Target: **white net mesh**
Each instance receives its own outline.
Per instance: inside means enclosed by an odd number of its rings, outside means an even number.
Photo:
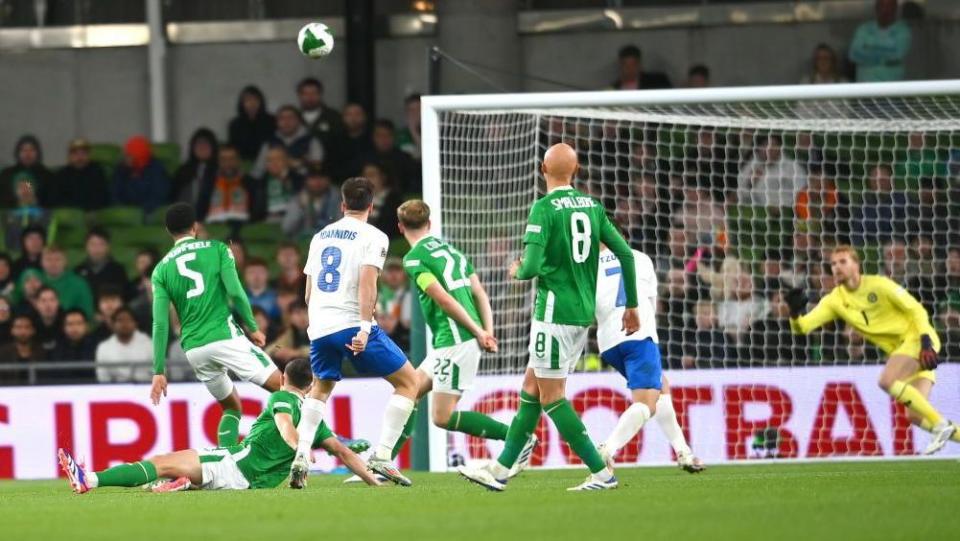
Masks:
[[[578,150],[581,168],[576,187],[598,198],[624,230],[631,245],[652,257],[661,283],[658,316],[664,368],[679,381],[697,381],[697,370],[829,366],[821,383],[811,384],[809,397],[812,420],[795,439],[783,427],[796,404],[778,404],[772,390],[748,377],[710,430],[727,432],[717,456],[734,459],[757,455],[830,456],[837,454],[903,454],[914,447],[905,419],[881,394],[878,403],[887,410],[883,429],[855,404],[865,391],[843,381],[875,380],[882,354],[839,323],[805,338],[791,335],[781,292],[790,287],[805,287],[814,301],[835,286],[825,257],[836,244],[853,244],[862,256],[865,272],[885,274],[903,285],[923,303],[944,340],[943,358],[952,359],[960,341],[953,339],[960,322],[960,212],[960,95],[916,97],[658,105],[628,107],[439,112],[442,234],[469,256],[491,294],[500,352],[483,356],[481,374],[520,375],[526,366],[531,294],[530,283],[509,282],[505,269],[522,252],[521,239],[530,205],[542,194],[539,161],[548,146],[564,140]],[[696,386],[677,386],[672,396],[685,426],[686,406],[706,400]],[[476,408],[509,418],[514,394],[481,398]],[[624,392],[582,396],[582,409],[597,401],[617,412]],[[771,409],[757,421],[737,409],[755,401]],[[592,341],[581,369],[604,371]],[[471,453],[480,457],[497,448],[474,441]],[[769,374],[782,379],[782,372],[744,371],[740,375]],[[831,433],[819,438],[815,428],[828,425]],[[832,376],[843,380],[831,388]],[[844,416],[840,429],[832,421]]]

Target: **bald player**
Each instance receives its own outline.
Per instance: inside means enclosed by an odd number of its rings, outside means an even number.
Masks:
[[[533,434],[542,412],[550,416],[561,436],[588,467],[591,473],[585,482],[568,490],[601,490],[617,488],[617,480],[590,439],[582,422],[565,396],[565,381],[584,351],[588,329],[595,318],[596,290],[600,243],[607,245],[620,261],[624,278],[626,298],[622,324],[626,333],[631,334],[640,329],[635,265],[633,252],[610,221],[600,203],[575,189],[571,184],[579,168],[576,152],[568,145],[562,143],[551,146],[545,154],[541,170],[546,182],[547,194],[532,206],[523,238],[524,250],[522,258],[511,265],[508,275],[517,280],[536,280],[536,297],[531,327],[528,364],[521,391],[518,411],[510,426],[503,451],[497,459],[481,466],[461,467],[459,473],[470,481],[495,491],[503,491],[511,468]]]
[[[830,260],[832,272],[839,285],[821,299],[813,310],[805,314],[807,300],[803,290],[793,289],[787,293],[786,300],[790,308],[790,325],[794,333],[806,334],[836,319],[841,319],[889,356],[878,385],[908,409],[909,418],[914,424],[931,433],[934,437],[922,453],[929,454],[937,452],[950,440],[960,441],[956,425],[944,418],[927,399],[936,380],[934,370],[938,364],[937,353],[940,348],[940,339],[931,325],[925,308],[905,289],[885,276],[861,275],[859,256],[851,246],[839,246],[833,250]]]

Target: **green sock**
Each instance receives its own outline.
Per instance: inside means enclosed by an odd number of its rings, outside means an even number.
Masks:
[[[447,426],[448,430],[460,432],[487,439],[498,440],[505,440],[507,436],[509,428],[508,426],[488,416],[481,413],[469,411],[455,411],[451,416]]]
[[[222,414],[218,429],[218,447],[226,447],[236,445],[239,441],[239,427],[241,412],[231,409],[225,409]]]
[[[604,460],[589,437],[585,427],[568,400],[561,399],[543,407],[553,421],[563,440],[567,442],[573,450],[584,462],[592,473],[597,473],[606,467]]]
[[[534,431],[540,418],[542,408],[538,399],[521,390],[518,411],[511,423],[505,438],[505,444],[503,450],[497,460],[499,464],[508,469],[514,465],[520,453]]]
[[[415,406],[403,428],[402,432],[395,445],[392,451],[391,459],[395,459],[400,452],[404,445],[410,438],[413,434],[416,421],[417,407]]]
[[[101,487],[108,486],[133,487],[139,486],[154,481],[158,478],[155,466],[150,461],[141,461],[141,462],[121,464],[100,472],[96,474],[98,479],[97,486]]]

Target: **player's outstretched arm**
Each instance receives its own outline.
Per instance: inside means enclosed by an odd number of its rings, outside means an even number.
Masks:
[[[784,299],[790,308],[790,324],[792,332],[804,335],[836,319],[837,315],[832,306],[830,294],[824,297],[818,302],[815,308],[805,315],[804,313],[808,301],[803,289],[795,288],[784,293]]]
[[[366,483],[372,486],[380,486],[383,484],[378,481],[367,467],[366,463],[358,455],[348,448],[335,437],[329,437],[320,442],[321,447],[344,464],[349,469]]]
[[[152,334],[154,370],[151,392],[151,400],[154,405],[159,404],[161,396],[166,396],[167,384],[165,373],[165,363],[168,343],[169,329],[169,310],[170,300],[169,295],[164,286],[158,279],[154,278],[152,282],[153,292],[153,300],[152,311],[153,319]]]
[[[460,303],[455,300],[439,283],[436,277],[431,273],[426,272],[420,274],[417,279],[417,285],[432,299],[439,305],[443,312],[468,329],[478,340],[483,348],[489,351],[496,351],[496,341],[486,330],[474,321]]]
[[[251,338],[256,337],[255,344],[262,347],[264,341],[256,323],[249,300],[240,281],[237,271],[235,261],[229,249],[225,244],[221,244],[221,269],[220,276],[226,292],[233,305],[234,309],[239,316],[242,324],[252,333]]]

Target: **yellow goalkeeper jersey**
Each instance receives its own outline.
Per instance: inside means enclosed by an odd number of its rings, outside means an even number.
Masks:
[[[843,285],[838,286],[820,300],[816,307],[807,314],[790,320],[791,328],[795,333],[806,334],[836,319],[841,319],[861,334],[867,340],[888,354],[895,352],[907,341],[916,341],[919,348],[919,336],[928,334],[938,349],[940,341],[924,307],[905,289],[887,277],[875,275],[863,275],[857,289],[851,291]]]

